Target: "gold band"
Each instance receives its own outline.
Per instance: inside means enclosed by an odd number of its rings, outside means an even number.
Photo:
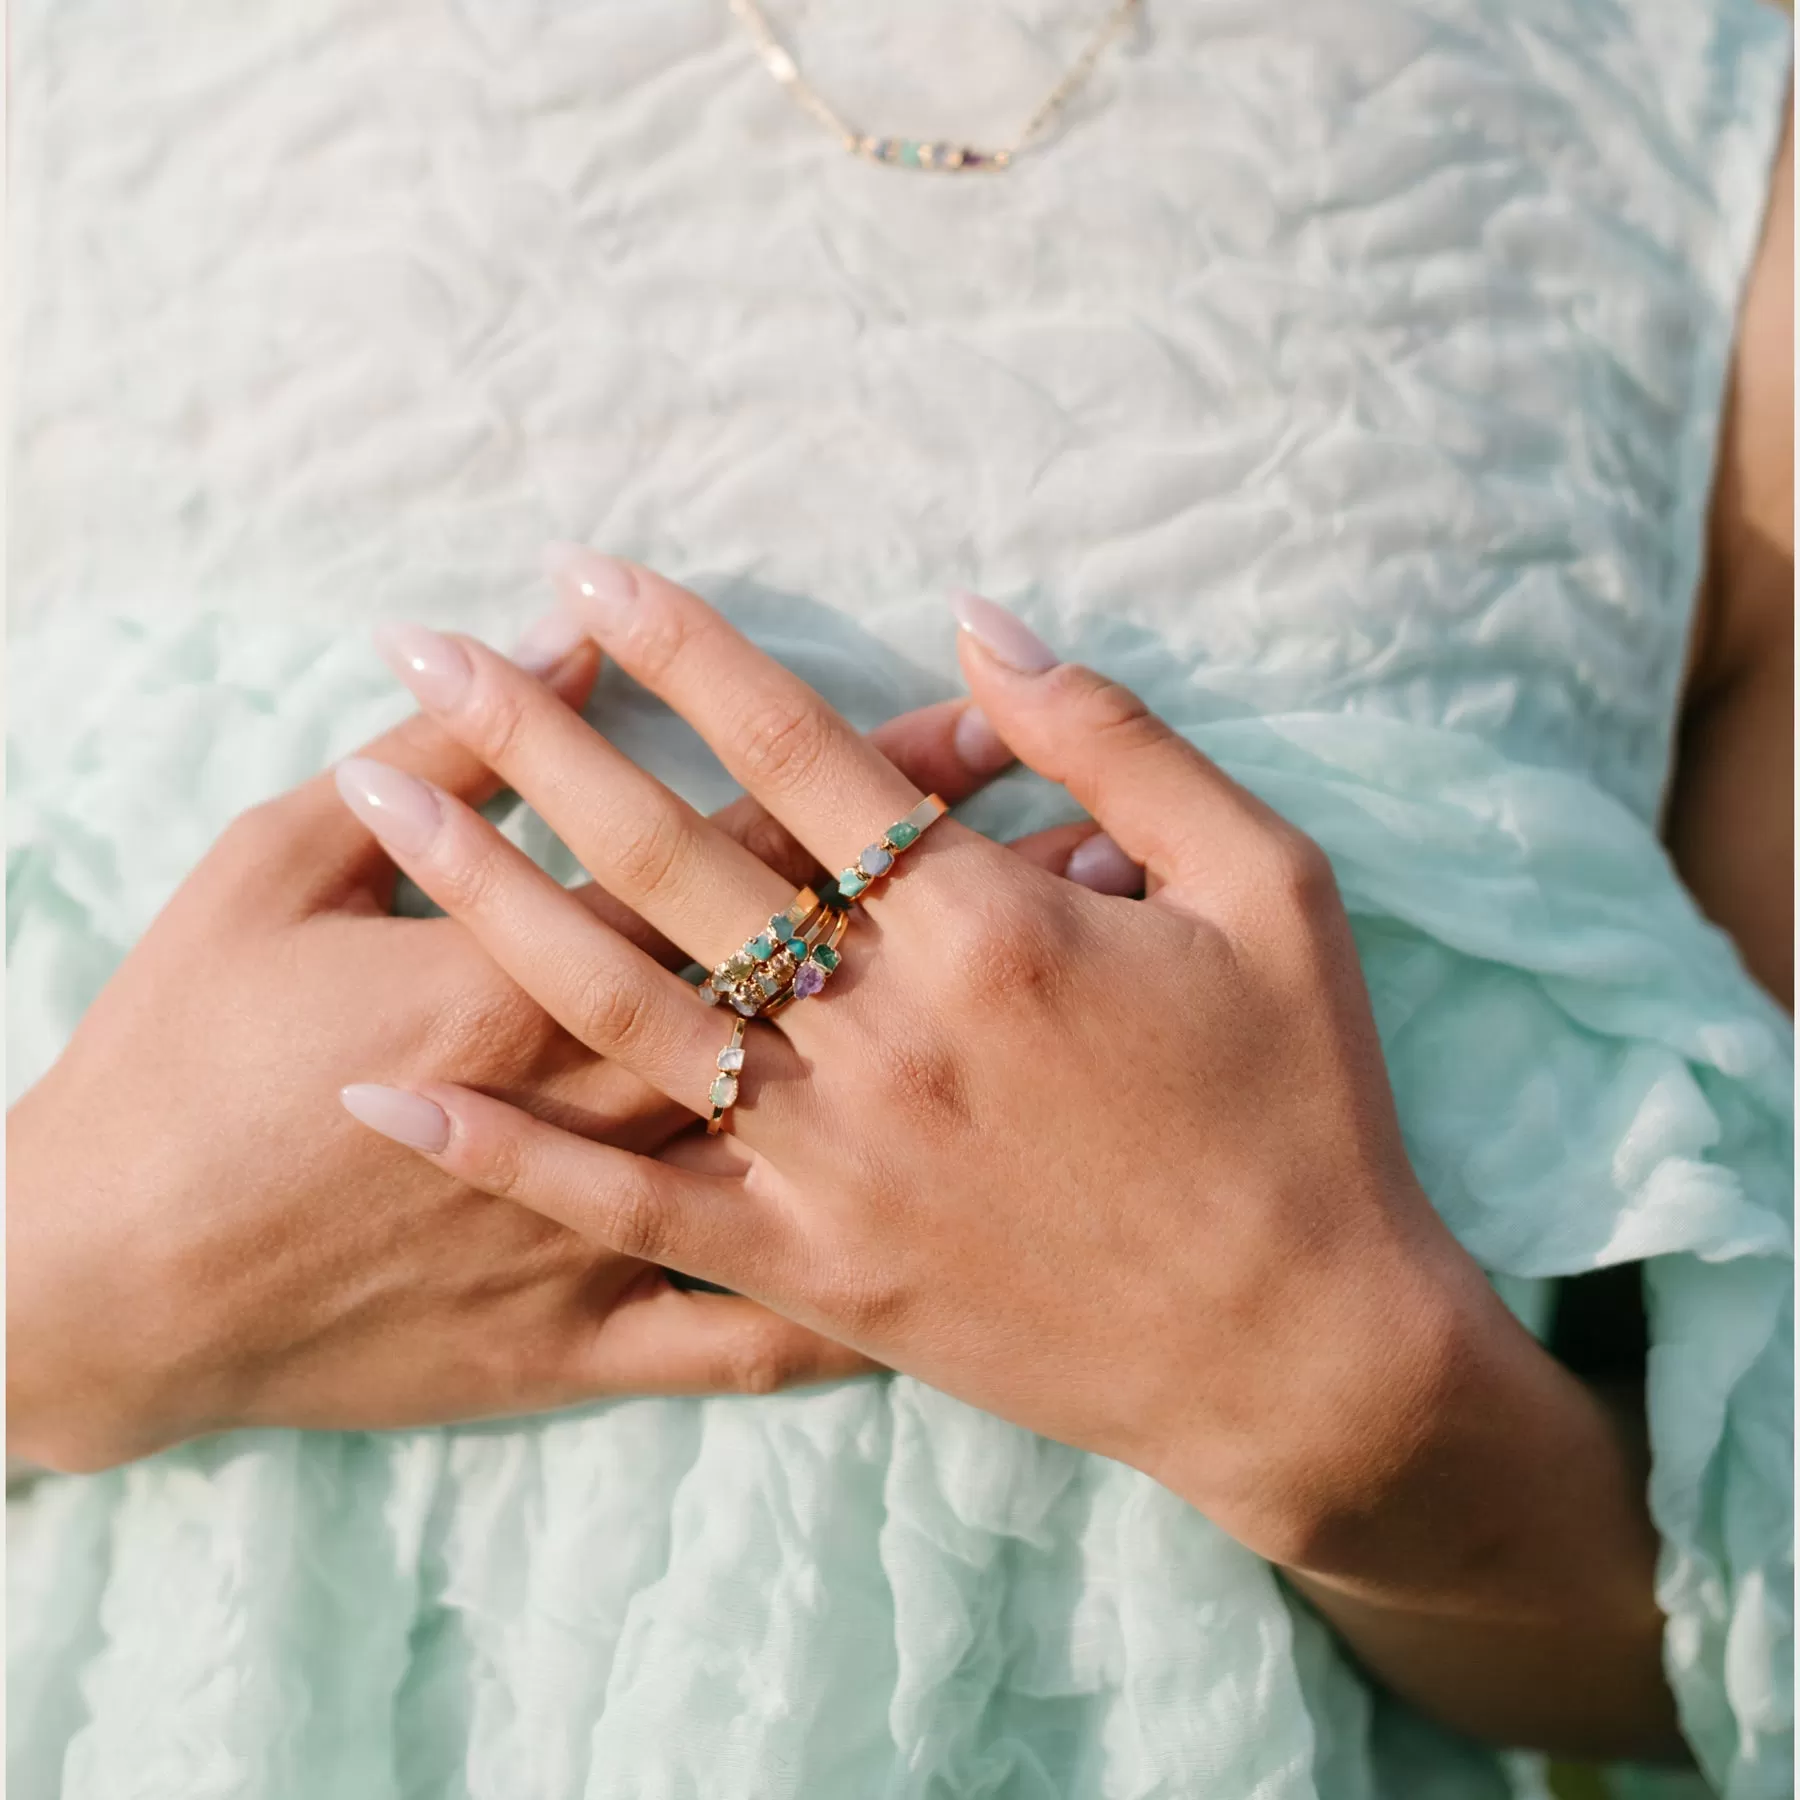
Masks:
[[[898,856],[915,844],[921,835],[950,809],[937,794],[930,794],[902,819],[889,826],[879,839],[865,848],[856,862],[838,875],[835,884],[836,894],[846,901],[854,902],[879,879],[892,870]]]
[[[717,1134],[721,1129],[726,1115],[738,1099],[740,1073],[744,1065],[744,1043],[748,1021],[747,1017],[739,1016],[733,1022],[732,1036],[728,1044],[718,1053],[717,1066],[718,1072],[708,1091],[712,1109],[707,1126],[708,1135]]]
[[[728,1004],[742,1018],[759,1017],[788,992],[812,945],[807,933],[820,928],[825,912],[818,895],[811,887],[802,887],[783,911],[771,916],[767,926],[716,967],[697,989],[706,1005]]]

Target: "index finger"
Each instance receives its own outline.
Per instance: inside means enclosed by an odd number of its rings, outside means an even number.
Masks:
[[[587,627],[619,666],[693,725],[731,774],[830,871],[847,867],[888,825],[910,813],[923,797],[917,786],[806,683],[762,651],[696,595],[642,568],[578,546],[556,545],[548,558],[559,594],[575,618]]]

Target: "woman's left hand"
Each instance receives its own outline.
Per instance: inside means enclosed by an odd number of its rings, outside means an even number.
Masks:
[[[977,702],[1020,758],[1079,799],[1148,876],[1144,902],[1078,890],[947,819],[929,831],[864,899],[825,993],[750,1026],[734,1135],[688,1139],[656,1161],[586,1141],[465,1087],[420,1087],[442,1114],[414,1145],[465,1182],[538,1209],[619,1250],[722,1284],[1008,1420],[1144,1469],[1262,1555],[1384,1599],[1405,1585],[1426,1604],[1473,1605],[1470,1583],[1509,1582],[1504,1605],[1522,1604],[1490,1501],[1528,1451],[1569,1465],[1568,1380],[1511,1319],[1426,1201],[1405,1154],[1349,927],[1324,855],[1115,685],[1055,658],[1011,616],[972,598],[963,603],[962,661]],[[540,811],[601,885],[710,967],[793,897],[781,878],[685,807],[499,657],[467,640],[440,639],[412,675],[420,702]],[[830,706],[692,595],[641,569],[580,552],[562,570],[563,597],[618,664],[692,723],[729,769],[827,868],[843,868],[922,796]],[[429,828],[387,843],[392,855],[573,1035],[700,1112],[729,1021],[600,923],[459,802],[436,795]]]

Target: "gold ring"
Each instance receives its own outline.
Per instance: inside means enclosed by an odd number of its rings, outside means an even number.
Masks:
[[[817,927],[825,914],[817,893],[810,887],[802,887],[787,907],[770,918],[766,927],[748,939],[742,947],[714,968],[698,989],[703,1002],[713,1007],[725,1003],[743,1018],[758,1017],[786,994],[812,946],[806,932]]]
[[[909,814],[886,829],[878,840],[865,848],[855,863],[840,873],[835,882],[836,894],[853,903],[876,881],[891,871],[898,856],[913,845],[925,831],[948,811],[948,806],[937,794],[924,798]]]
[[[726,1115],[738,1099],[739,1079],[744,1063],[744,1043],[748,1021],[747,1017],[740,1016],[733,1021],[732,1037],[727,1045],[719,1051],[717,1059],[718,1072],[708,1091],[712,1109],[707,1125],[708,1135],[717,1134],[721,1129]]]
[[[805,943],[806,954],[791,977],[786,990],[765,1009],[763,1016],[771,1016],[796,1000],[807,998],[820,993],[828,979],[840,966],[839,944],[849,927],[850,917],[847,909],[830,909],[822,907],[819,918],[814,924]]]

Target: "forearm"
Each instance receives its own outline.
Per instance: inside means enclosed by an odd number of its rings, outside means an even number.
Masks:
[[[1657,1539],[1645,1502],[1647,1463],[1641,1427],[1569,1374],[1508,1317],[1487,1319],[1450,1362],[1431,1429],[1388,1493],[1361,1518],[1332,1522],[1290,1577],[1386,1686],[1439,1721],[1489,1742],[1590,1758],[1680,1759],[1686,1756],[1661,1666],[1662,1619],[1652,1595]]]

